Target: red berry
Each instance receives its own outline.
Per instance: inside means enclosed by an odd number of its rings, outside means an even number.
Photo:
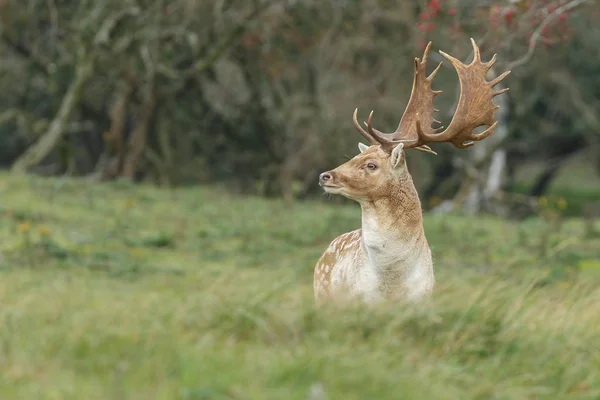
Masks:
[[[542,29],[541,33],[541,36],[545,38],[546,37],[547,37],[549,30],[548,26],[546,26]]]
[[[506,23],[509,24],[511,23],[515,14],[516,13],[512,10],[507,10],[504,16]]]
[[[453,16],[456,15],[456,9],[452,8],[448,11],[449,15]]]

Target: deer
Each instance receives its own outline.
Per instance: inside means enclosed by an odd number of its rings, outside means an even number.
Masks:
[[[391,133],[383,133],[372,126],[373,110],[362,127],[357,120],[358,108],[354,110],[353,125],[369,145],[358,142],[359,154],[335,168],[319,175],[319,184],[326,193],[339,195],[358,203],[361,209],[361,227],[336,237],[324,251],[314,267],[313,288],[316,304],[320,306],[330,302],[357,301],[371,305],[387,301],[405,301],[419,304],[431,296],[435,283],[432,253],[425,235],[421,202],[406,163],[405,150],[411,149],[438,155],[428,144],[448,141],[457,149],[465,149],[490,136],[496,128],[495,113],[499,106],[493,103],[494,97],[506,92],[508,88],[493,90],[512,71],[506,71],[490,81],[485,77],[496,61],[496,53],[487,63],[481,60],[480,49],[472,38],[473,56],[472,63],[466,64],[440,50],[440,54],[452,65],[458,76],[460,93],[455,111],[446,129],[442,126],[433,129],[433,123],[441,124],[434,116],[434,98],[443,92],[432,88],[432,81],[442,66],[443,61],[427,76],[427,61],[432,42],[427,43],[421,60],[415,57],[413,83],[410,97],[396,130]],[[488,127],[480,133],[474,133],[475,128]]]

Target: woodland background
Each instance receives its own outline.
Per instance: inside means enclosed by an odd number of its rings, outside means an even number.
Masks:
[[[0,0],[0,265],[0,399],[181,400],[473,399],[600,399],[600,118],[600,0],[150,0]],[[324,196],[317,184],[318,175],[358,153],[359,135],[350,120],[356,106],[363,121],[372,109],[379,130],[394,130],[410,94],[414,59],[432,39],[429,72],[441,59],[439,49],[467,62],[472,58],[471,37],[480,45],[484,61],[498,54],[492,75],[513,71],[502,83],[511,90],[497,98],[499,125],[493,135],[464,151],[447,144],[432,144],[437,156],[411,150],[406,157],[426,211],[423,223],[435,264],[436,286],[430,302],[415,308],[394,303],[375,308],[314,308],[313,266],[332,239],[361,225],[358,205],[337,197]],[[436,78],[438,118],[447,126],[458,96],[456,73],[445,63]]]
[[[221,184],[236,192],[266,196],[283,196],[288,203],[318,194],[317,175],[357,153],[356,143],[362,139],[351,124],[352,111],[358,106],[361,120],[373,109],[378,128],[390,131],[397,125],[411,90],[414,57],[420,57],[427,41],[434,41],[429,71],[440,61],[439,48],[466,62],[472,55],[469,37],[476,39],[485,60],[498,53],[494,75],[511,68],[512,74],[502,83],[510,88],[509,94],[498,97],[500,125],[492,137],[467,150],[456,150],[449,144],[434,145],[439,156],[410,152],[409,164],[426,209],[486,211],[505,216],[525,217],[531,214],[537,197],[547,194],[565,167],[576,165],[568,174],[568,184],[576,175],[578,188],[566,187],[569,213],[581,214],[587,203],[600,200],[597,189],[600,185],[600,5],[597,1],[513,0],[509,1],[455,0],[400,1],[386,0],[255,0],[251,1],[141,0],[71,1],[63,0],[0,0],[0,164],[14,173],[31,172],[45,176],[65,174],[107,180],[149,181],[162,186]],[[446,92],[435,100],[443,126],[449,123],[458,94],[457,76],[446,61],[433,86]]]

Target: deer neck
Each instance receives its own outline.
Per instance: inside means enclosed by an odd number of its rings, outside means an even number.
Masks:
[[[425,238],[423,229],[421,204],[415,187],[409,174],[405,174],[392,183],[384,195],[372,200],[361,203],[362,219],[362,243],[369,263],[378,269],[384,270],[388,268],[396,267],[400,264],[410,264],[421,252]]]

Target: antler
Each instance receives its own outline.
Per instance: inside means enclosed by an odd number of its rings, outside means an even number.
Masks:
[[[472,146],[475,141],[483,140],[492,134],[496,128],[495,111],[500,107],[493,103],[493,97],[506,92],[508,88],[494,92],[493,87],[503,80],[511,71],[506,71],[491,81],[486,81],[486,74],[496,61],[496,55],[489,61],[485,63],[481,61],[480,51],[474,40],[471,38],[474,54],[473,61],[467,65],[440,50],[440,53],[453,65],[457,72],[460,84],[460,96],[456,111],[447,129],[442,132],[443,127],[432,128],[433,121],[439,123],[433,116],[433,112],[437,111],[433,106],[434,98],[442,92],[431,90],[431,83],[441,66],[441,62],[430,75],[426,77],[426,63],[430,48],[431,42],[426,47],[422,60],[416,58],[413,86],[410,98],[405,111],[395,132],[391,133],[383,133],[371,127],[372,111],[366,124],[366,132],[358,123],[356,109],[353,118],[355,126],[363,136],[373,144],[379,144],[384,148],[389,150],[399,143],[404,143],[404,148],[411,148],[436,154],[426,143],[437,142],[450,142],[456,147],[462,149]],[[472,130],[481,126],[490,126],[485,131],[475,135]]]

